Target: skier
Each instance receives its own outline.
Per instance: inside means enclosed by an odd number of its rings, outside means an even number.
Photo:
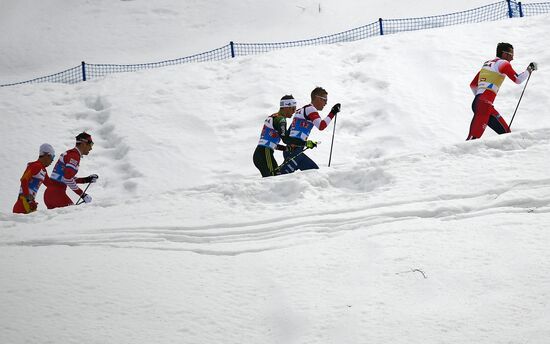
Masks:
[[[475,96],[472,105],[472,109],[474,113],[467,140],[477,139],[481,137],[487,126],[499,134],[510,133],[510,128],[506,122],[494,107],[493,104],[499,89],[506,76],[517,84],[521,84],[528,78],[531,73],[537,69],[537,63],[531,62],[525,71],[520,74],[515,72],[510,63],[513,59],[514,55],[514,50],[512,45],[508,43],[498,43],[496,51],[496,58],[485,62],[470,84],[470,87]]]
[[[318,165],[305,154],[303,152],[306,148],[310,149],[317,146],[317,142],[308,140],[309,134],[314,126],[322,131],[329,125],[331,121],[340,111],[340,104],[338,103],[333,106],[328,116],[322,120],[318,112],[323,110],[328,100],[328,92],[321,87],[316,87],[311,93],[311,103],[296,111],[294,118],[288,130],[288,150],[283,152],[286,163],[281,167],[282,173],[291,173],[298,169],[300,170],[319,169]]]
[[[44,143],[39,147],[39,159],[33,162],[29,162],[20,180],[21,184],[18,199],[13,207],[13,213],[27,214],[36,211],[38,203],[35,200],[36,195],[41,185],[44,184],[48,186],[51,182],[46,169],[52,163],[55,156],[55,152],[53,148],[50,144]]]
[[[282,140],[286,142],[286,119],[291,117],[296,110],[296,101],[292,95],[286,95],[281,98],[279,111],[267,117],[264,123],[258,144],[253,155],[253,160],[254,164],[258,169],[263,177],[273,176],[279,174],[278,165],[274,157],[274,149],[285,151],[287,147],[278,143]]]
[[[90,203],[93,199],[76,185],[80,183],[94,183],[98,178],[97,173],[84,178],[75,178],[79,168],[80,159],[84,155],[88,155],[92,148],[94,143],[90,134],[83,132],[76,136],[76,143],[75,147],[61,154],[52,172],[51,181],[44,194],[44,201],[48,209],[73,205],[73,203],[66,193],[67,186],[82,198],[85,203]]]

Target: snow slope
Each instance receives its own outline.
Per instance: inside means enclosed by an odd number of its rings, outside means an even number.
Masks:
[[[0,0],[0,32],[10,32],[0,36],[0,84],[23,81],[59,72],[78,65],[83,61],[90,63],[136,64],[161,61],[183,57],[211,50],[226,45],[231,41],[246,43],[257,42],[278,42],[312,38],[335,33],[372,23],[380,18],[401,18],[436,15],[470,9],[491,3],[486,0],[464,0],[448,3],[431,0],[416,0],[413,6],[406,0],[394,0],[389,3],[382,3],[378,1],[328,0],[319,1],[307,0],[244,0],[229,2],[221,0],[200,1],[196,0],[177,1],[169,0],[144,1],[140,0],[101,1],[77,0],[50,0],[44,1],[22,0]]]
[[[354,343],[545,343],[549,335],[550,254],[547,249],[550,195],[549,161],[548,70],[550,55],[542,38],[550,30],[549,16],[542,16],[400,34],[336,45],[291,49],[215,63],[189,64],[110,77],[77,85],[35,84],[0,89],[0,110],[2,114],[0,204],[0,342],[171,343]],[[290,92],[304,105],[314,86],[322,85],[329,91],[329,106],[341,101],[331,167],[327,167],[333,124],[324,132],[314,131],[312,137],[323,142],[310,155],[322,169],[261,180],[251,161],[263,119],[276,110],[279,97]],[[19,177],[41,143],[50,142],[59,154],[72,146],[75,133],[88,129],[97,141],[92,152],[81,163],[80,174],[99,173],[100,181],[89,189],[93,204],[47,211],[41,203],[37,212],[25,217],[9,212],[16,198]],[[492,57],[497,41],[514,43],[518,72],[534,59],[541,68],[532,76],[509,135],[498,136],[488,130],[481,141],[463,142],[471,119],[469,83],[483,61]],[[509,122],[522,89],[507,80],[494,104]]]

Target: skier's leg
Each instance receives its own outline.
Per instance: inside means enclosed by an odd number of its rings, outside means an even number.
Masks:
[[[273,157],[273,151],[266,147],[261,146],[257,146],[253,156],[253,160],[254,164],[258,169],[263,177],[274,176],[273,161],[276,167],[276,162]]]
[[[490,117],[488,122],[488,126],[498,134],[500,135],[501,134],[510,133],[511,131],[508,125],[502,116],[495,110],[495,114],[494,112]]]
[[[69,206],[74,204],[70,197],[66,193],[66,186],[58,183],[59,186],[55,185],[49,186],[46,189],[44,193],[44,202],[47,208],[50,209]]]
[[[281,174],[286,174],[295,172],[298,168],[298,165],[295,157],[303,150],[299,148],[296,148],[290,151],[285,151],[284,150],[283,155],[285,162],[281,169],[280,168]],[[291,158],[295,158],[293,159],[291,161]]]
[[[479,101],[479,96],[476,96],[472,104],[472,108],[474,115],[470,125],[470,128],[467,140],[478,139],[481,137],[486,127],[489,120],[490,113],[490,109],[493,108],[491,103],[484,101]]]
[[[305,154],[302,154],[296,158],[297,164],[299,169],[303,171],[304,170],[315,169],[319,169],[318,165],[310,158]]]
[[[274,176],[276,175],[276,171],[278,167],[278,164],[274,157],[274,150],[267,148],[265,148],[265,157],[269,174],[269,176]]]

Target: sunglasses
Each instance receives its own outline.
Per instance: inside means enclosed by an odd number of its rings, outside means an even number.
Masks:
[[[329,99],[327,97],[317,96],[319,98],[325,101],[325,102]]]
[[[76,142],[79,143],[85,143],[90,145],[91,148],[94,144],[94,142],[86,140],[80,140]]]

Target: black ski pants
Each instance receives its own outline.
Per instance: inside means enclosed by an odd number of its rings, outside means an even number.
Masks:
[[[253,160],[254,164],[258,169],[263,177],[267,177],[272,176],[279,174],[278,169],[277,171],[278,165],[273,155],[274,151],[270,148],[258,145],[254,151]]]

